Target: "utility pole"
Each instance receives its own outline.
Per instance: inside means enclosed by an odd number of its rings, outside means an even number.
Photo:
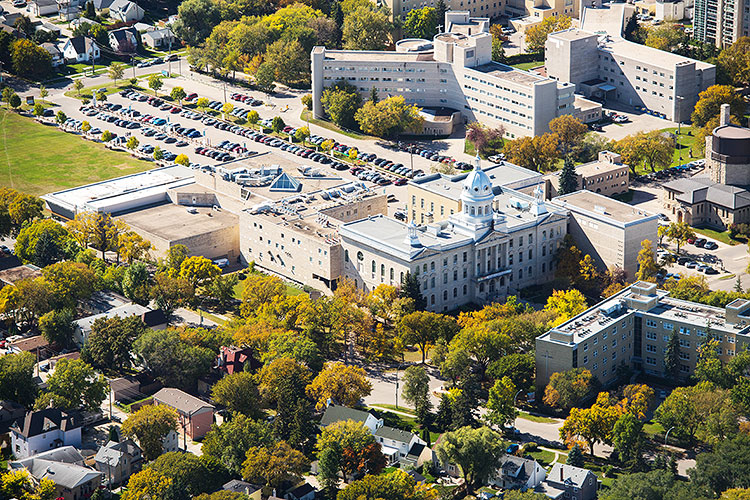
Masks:
[[[168,71],[170,78],[171,76],[171,52],[172,44],[172,40],[170,37],[169,42],[169,47],[167,61],[168,59]],[[170,29],[168,28],[167,28],[168,30]]]

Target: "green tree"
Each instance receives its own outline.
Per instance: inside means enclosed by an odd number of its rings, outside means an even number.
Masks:
[[[645,44],[656,49],[668,52],[673,52],[680,44],[685,43],[687,36],[684,31],[682,26],[676,23],[665,23],[657,26],[653,26],[649,28]]]
[[[543,52],[546,40],[548,35],[554,32],[561,31],[571,27],[571,18],[567,16],[551,16],[546,18],[540,23],[526,30],[525,37],[526,48],[528,52],[539,53]]]
[[[220,463],[211,457],[205,456],[199,457],[191,453],[169,452],[161,455],[147,466],[149,470],[154,471],[162,477],[170,479],[170,487],[167,493],[162,497],[166,500],[178,500],[186,498],[193,498],[197,495],[219,489],[229,479],[229,475]]]
[[[550,406],[566,409],[570,409],[591,394],[595,388],[596,384],[596,380],[589,370],[580,367],[561,372],[555,372],[550,376],[550,380],[545,389],[544,398],[544,403]]]
[[[564,114],[550,121],[549,124],[550,131],[557,136],[562,154],[566,157],[570,155],[575,145],[579,144],[588,133],[588,127],[577,118],[569,114]]]
[[[318,475],[319,481],[325,492],[333,497],[333,492],[336,491],[339,479],[340,459],[338,452],[335,448],[331,447],[324,449],[318,453]]]
[[[319,457],[326,449],[334,449],[339,460],[338,468],[345,479],[356,473],[367,471],[371,474],[378,474],[385,467],[385,459],[380,450],[380,445],[375,442],[375,438],[362,423],[349,420],[336,422],[324,428],[316,444],[316,448]]]
[[[343,80],[339,80],[336,84],[324,90],[321,98],[321,102],[326,113],[336,125],[348,128],[354,128],[356,124],[355,119],[355,114],[361,105],[361,97],[356,88]]]
[[[578,180],[574,164],[572,159],[570,156],[566,156],[563,168],[560,173],[558,189],[558,194],[563,195],[571,193],[578,189]]]
[[[149,468],[143,470],[134,474],[129,478],[126,489],[121,496],[121,500],[138,500],[162,498],[167,498],[171,493],[172,480],[169,478]]]
[[[228,375],[223,378],[213,386],[211,394],[213,400],[217,403],[224,406],[230,411],[244,414],[252,418],[257,418],[261,416],[260,396],[252,374],[244,372],[239,372]]]
[[[283,120],[280,116],[276,116],[272,119],[272,123],[271,127],[273,131],[277,133],[281,132],[286,125]]]
[[[310,132],[308,127],[304,126],[299,128],[298,128],[295,133],[294,137],[297,141],[305,143],[306,139],[310,136]]]
[[[682,222],[678,223],[670,223],[666,234],[667,238],[670,242],[675,242],[677,246],[677,253],[679,254],[681,245],[685,244],[690,238],[696,238],[695,232],[693,230],[686,222]]]
[[[136,339],[133,348],[140,362],[158,379],[166,386],[175,387],[185,390],[193,390],[199,378],[209,372],[215,357],[214,353],[208,348],[189,344],[181,339],[179,331],[172,329],[160,330],[148,330]]]
[[[714,495],[718,495],[731,488],[742,488],[750,484],[750,455],[748,451],[750,447],[750,438],[743,432],[731,438],[718,443],[711,451],[698,454],[696,458],[696,467],[689,472],[692,484],[709,488]]]
[[[161,89],[163,85],[163,81],[161,76],[157,75],[151,75],[148,80],[148,86],[154,91],[154,95],[156,95],[157,91]]]
[[[55,120],[58,125],[62,125],[67,119],[67,115],[61,110],[56,113]]]
[[[255,83],[262,92],[269,94],[274,91],[275,83],[275,69],[270,63],[264,62],[258,68],[255,75]],[[248,122],[251,123],[250,118],[248,114]]]
[[[113,80],[115,87],[117,84],[117,80],[122,79],[124,75],[125,67],[122,63],[116,62],[112,62],[108,69],[108,73],[109,77]]]
[[[136,136],[132,136],[128,138],[126,145],[127,148],[131,150],[135,150],[138,146],[139,145],[139,141]]]
[[[300,84],[309,85],[310,79],[310,64],[306,49],[296,40],[286,40],[280,39],[268,46],[265,56],[265,61],[274,68],[275,80],[286,85],[298,85]]]
[[[357,110],[354,116],[361,130],[366,133],[380,137],[391,137],[407,131],[420,131],[423,123],[423,119],[420,114],[420,109],[415,105],[407,105],[403,96],[397,95],[377,102],[367,101],[361,108]]]
[[[151,289],[151,295],[155,302],[157,307],[168,317],[178,308],[190,302],[195,297],[195,290],[188,280],[177,276],[173,277],[167,272],[158,272],[154,277],[154,283]]]
[[[33,112],[34,116],[39,117],[43,116],[45,108],[44,107],[41,103],[35,103],[33,110]]]
[[[46,392],[39,396],[34,404],[37,409],[43,409],[52,403],[55,407],[66,410],[81,408],[91,411],[96,411],[107,396],[108,388],[107,382],[101,375],[97,375],[91,366],[80,360],[61,359],[56,364],[54,373],[48,379]]]
[[[252,482],[265,484],[274,488],[278,488],[286,481],[298,480],[309,468],[309,463],[304,454],[294,449],[284,441],[278,441],[270,448],[252,447],[248,449],[242,471],[243,478]]]
[[[101,141],[103,142],[107,142],[111,141],[114,137],[114,135],[108,130],[106,130],[102,133],[101,137]]]
[[[488,421],[502,428],[513,424],[517,416],[517,412],[514,404],[514,400],[517,390],[510,378],[506,376],[501,379],[497,380],[489,392],[489,396],[487,404],[488,412],[487,417]]]
[[[180,266],[179,276],[185,279],[195,288],[206,285],[212,280],[221,274],[221,269],[212,262],[211,260],[201,256],[193,256],[183,260]]]
[[[390,42],[390,34],[393,27],[389,21],[385,13],[373,10],[369,7],[361,6],[345,16],[342,32],[343,45],[345,49],[354,50],[384,50]]]
[[[533,388],[535,372],[535,361],[533,353],[513,353],[502,357],[497,360],[492,362],[488,368],[487,373],[491,378],[497,380],[507,376],[518,389],[528,390]]]
[[[150,300],[150,294],[151,286],[148,269],[143,262],[135,262],[126,268],[123,278],[122,285],[123,294],[136,303],[142,305],[147,305]]]
[[[91,332],[86,340],[82,355],[82,359],[88,363],[101,369],[120,371],[130,368],[132,362],[131,347],[136,338],[145,332],[146,328],[140,317],[135,316],[124,318],[115,316],[110,318],[99,318],[91,325]]]
[[[630,464],[634,462],[638,462],[642,459],[642,455],[645,438],[643,430],[643,423],[630,413],[626,413],[618,418],[613,428],[611,438],[615,453],[619,456],[620,461],[625,464]]]
[[[585,458],[583,453],[580,448],[580,447],[577,443],[569,450],[568,456],[566,460],[566,464],[576,467],[583,468],[585,464]]]
[[[505,451],[501,438],[497,433],[486,427],[475,429],[468,427],[461,427],[455,431],[444,434],[441,443],[436,446],[436,454],[442,463],[450,463],[458,466],[466,483],[468,492],[472,493],[477,485],[479,485],[496,472],[500,459]]]
[[[221,16],[217,3],[210,0],[187,0],[179,4],[178,13],[178,20],[174,25],[174,30],[177,36],[191,46],[200,46],[204,40],[208,37],[215,26],[219,24]]]
[[[10,99],[9,103],[11,107],[15,110],[16,110],[21,106],[22,102],[20,98],[17,94],[13,94]]]
[[[86,266],[77,262],[63,261],[48,266],[42,270],[44,281],[50,293],[52,299],[52,303],[56,308],[71,307],[75,307],[78,301],[84,299],[88,299],[93,294],[96,283],[96,277],[92,271]]]
[[[20,76],[37,79],[45,77],[51,72],[51,56],[46,50],[27,39],[21,38],[12,43],[11,48],[11,59],[14,72]]]
[[[718,67],[728,76],[734,87],[739,87],[750,84],[750,37],[744,36],[739,38],[731,45],[723,48],[719,54],[718,59]]]
[[[423,311],[416,311],[403,317],[398,326],[399,333],[406,344],[418,346],[422,354],[422,363],[425,363],[427,353],[430,347],[440,338],[447,340],[451,339],[459,328],[456,322],[450,317],[435,313]]]
[[[405,401],[410,404],[415,408],[421,424],[426,424],[432,405],[430,397],[429,377],[423,366],[411,366],[404,372],[402,395]]]
[[[15,247],[15,253],[24,263],[32,263],[40,267],[45,267],[58,261],[68,256],[68,250],[75,246],[70,233],[65,227],[50,219],[38,219],[22,228],[18,234]]]
[[[680,352],[679,340],[676,331],[673,330],[668,341],[664,355],[664,374],[677,381],[680,377],[680,360],[679,356]]]
[[[7,355],[0,357],[0,398],[15,401],[23,405],[29,406],[33,403],[37,392],[37,387],[34,377],[34,371],[36,360],[34,354],[27,352],[23,352],[15,355]]]
[[[68,307],[63,309],[54,310],[42,315],[39,320],[39,330],[48,342],[57,344],[65,349],[73,345],[73,340],[74,326],[73,322],[74,318],[74,311]]]
[[[177,432],[177,415],[174,409],[164,405],[145,405],[135,412],[130,414],[121,427],[122,435],[137,439],[147,461],[155,460],[163,451],[163,439],[171,431]]]
[[[432,500],[437,498],[436,492],[425,486],[417,483],[413,478],[404,471],[397,469],[389,473],[380,475],[368,474],[361,479],[346,486],[337,496],[337,500],[376,500],[380,499],[397,500]]]
[[[270,425],[263,420],[254,420],[242,414],[235,414],[231,419],[225,420],[221,426],[214,425],[204,438],[202,442],[202,453],[219,460],[232,474],[242,474],[242,465],[246,458],[246,451],[252,447],[270,447],[274,441]]]
[[[436,33],[437,24],[442,21],[437,18],[437,12],[435,8],[431,7],[422,7],[424,8],[410,10],[407,15],[403,25],[403,29],[406,37],[411,38],[431,39]]]
[[[180,106],[181,106],[181,102],[187,95],[183,87],[177,87],[173,88],[170,93],[170,97],[174,100],[177,100]]]
[[[210,281],[206,291],[207,291],[208,295],[216,301],[221,308],[228,309],[234,298],[234,289],[238,282],[238,274],[229,274],[227,275],[220,275],[215,277]]]

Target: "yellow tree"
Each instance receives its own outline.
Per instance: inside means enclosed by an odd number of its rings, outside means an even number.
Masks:
[[[242,295],[242,299],[241,312],[244,317],[251,317],[257,315],[266,304],[270,304],[276,299],[285,297],[286,293],[286,288],[283,281],[277,277],[258,274],[250,274],[245,280]]]
[[[581,142],[583,138],[588,132],[588,127],[577,118],[569,114],[564,114],[554,119],[549,122],[549,127],[552,133],[556,135],[559,141],[560,146],[564,155],[568,155],[573,147]]]
[[[677,252],[679,255],[680,247],[690,239],[696,237],[695,233],[691,227],[685,222],[681,222],[677,223],[671,223],[668,227],[666,234],[667,238],[670,242],[675,242],[677,246]]]
[[[436,313],[424,311],[416,311],[402,318],[398,326],[398,329],[404,343],[418,346],[422,354],[422,363],[425,362],[427,351],[437,340],[441,338],[447,341],[452,338],[458,329],[456,323],[452,318]]]
[[[307,387],[307,393],[315,401],[317,410],[325,408],[329,399],[338,404],[351,407],[358,405],[361,399],[371,393],[372,385],[368,379],[365,371],[361,368],[337,362],[328,362],[324,368]]]
[[[558,31],[570,28],[571,24],[571,18],[567,16],[550,16],[537,25],[526,30],[525,40],[527,49],[530,52],[541,53],[544,49],[545,43],[549,34]]]
[[[647,385],[643,384],[629,384],[623,390],[623,398],[617,403],[623,413],[629,413],[640,420],[644,420],[650,403],[654,397],[654,390]]]
[[[150,461],[156,459],[163,451],[163,439],[171,431],[177,431],[177,414],[172,408],[162,405],[146,405],[134,413],[130,414],[121,427],[123,435],[137,439],[146,459]]]
[[[393,286],[385,284],[380,284],[369,293],[365,298],[366,303],[373,315],[382,318],[387,321],[393,320],[393,306],[398,297],[398,289]]]
[[[179,276],[187,280],[193,287],[197,288],[206,284],[217,276],[221,275],[221,269],[212,262],[211,260],[201,256],[192,256],[184,260],[180,266]]]
[[[581,292],[575,289],[571,289],[566,291],[562,290],[555,290],[548,299],[544,309],[546,311],[554,312],[555,316],[551,326],[556,326],[561,324],[586,310],[587,307],[585,298]]]
[[[502,152],[507,156],[508,161],[524,167],[539,172],[549,171],[558,157],[558,140],[556,135],[547,133],[540,136],[528,137],[524,137],[506,142]]]
[[[611,405],[608,392],[603,392],[598,395],[596,403],[587,409],[573,408],[560,429],[560,437],[571,447],[582,440],[586,443],[590,454],[594,456],[594,444],[599,443],[609,442],[614,425],[622,412],[620,407]]]
[[[259,447],[251,447],[247,450],[246,459],[243,464],[242,474],[243,478],[256,484],[264,484],[276,488],[280,487],[286,481],[298,480],[309,468],[309,462],[303,453],[294,449],[285,441],[279,441],[271,448]]]
[[[642,248],[639,252],[637,257],[638,265],[638,270],[635,276],[635,280],[648,280],[654,277],[661,268],[658,264],[651,240],[643,240],[641,244]]]
[[[729,104],[731,114],[740,120],[744,114],[745,105],[744,100],[741,94],[737,93],[731,85],[714,85],[701,92],[691,117],[694,125],[698,127],[702,127],[710,120],[718,115],[722,104]]]
[[[119,235],[119,244],[121,257],[130,264],[134,261],[147,256],[152,247],[150,242],[142,238],[140,235],[133,231],[129,231]]]
[[[147,468],[131,476],[128,482],[127,487],[122,495],[122,500],[153,500],[167,498],[172,486],[173,479],[149,468]]]

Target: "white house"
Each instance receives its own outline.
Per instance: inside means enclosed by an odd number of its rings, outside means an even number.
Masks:
[[[153,329],[164,329],[167,323],[166,318],[161,310],[152,310],[148,307],[133,303],[129,303],[121,306],[115,307],[105,312],[82,318],[74,321],[74,337],[79,345],[85,345],[94,323],[98,319],[106,319],[115,317],[126,318],[133,316],[139,316],[146,326]]]
[[[134,53],[138,46],[137,30],[131,27],[129,28],[122,28],[115,30],[109,31],[109,43],[111,48],[115,51],[121,53]]]
[[[126,23],[143,19],[145,13],[144,9],[129,0],[114,0],[109,7],[109,14],[112,18]]]
[[[524,490],[536,488],[546,477],[546,471],[536,460],[519,457],[511,455],[506,455],[502,460],[496,474],[489,479],[489,485],[505,489],[519,489]]]
[[[142,40],[144,45],[154,49],[169,49],[171,46],[176,48],[176,38],[171,29],[167,27],[167,28],[156,29],[148,30],[141,35]]]
[[[42,410],[28,412],[25,417],[12,425],[10,429],[12,451],[15,456],[20,459],[63,446],[72,446],[80,448],[82,423],[80,418],[66,413],[54,408],[49,408]]]
[[[100,49],[91,38],[84,36],[78,36],[66,40],[63,45],[62,50],[64,60],[68,63],[89,63],[100,58]]]
[[[38,17],[43,16],[49,15],[53,15],[58,13],[58,6],[56,0],[33,0],[29,2],[26,8],[27,12],[28,12]]]

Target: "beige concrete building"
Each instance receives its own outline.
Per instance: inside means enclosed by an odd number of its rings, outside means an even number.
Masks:
[[[461,11],[465,11],[469,12],[471,16],[478,16],[490,18],[496,18],[506,13],[505,5],[508,1],[498,0],[446,0],[445,3],[448,10]],[[389,7],[392,14],[391,18],[395,19],[400,17],[403,21],[411,10],[420,9],[424,7],[436,7],[437,0],[378,0],[377,4],[383,4]]]
[[[447,220],[451,215],[462,212],[461,196],[463,188],[463,183],[470,173],[451,175],[432,173],[409,181],[407,185],[407,195],[409,219],[419,225]],[[492,185],[493,192],[501,192],[502,187],[517,190],[527,194],[532,194],[534,188],[542,183],[543,175],[504,161],[497,164],[491,165],[483,170],[487,175]],[[492,208],[499,209],[496,202]]]
[[[715,83],[715,65],[706,63],[624,40],[618,31],[604,35],[575,28],[566,30],[550,34],[545,45],[545,65],[547,74],[556,80],[573,84],[576,91],[588,97],[596,97],[607,103],[618,103],[674,121],[689,121],[699,93]],[[606,12],[611,10],[584,8],[583,17]],[[629,9],[613,10],[613,15],[625,16]],[[613,22],[612,25],[620,26],[622,22]]]
[[[587,368],[604,384],[615,381],[617,367],[623,365],[658,377],[672,377],[664,372],[664,354],[670,338],[675,333],[679,340],[680,377],[686,378],[694,372],[700,345],[711,337],[719,342],[716,351],[722,361],[727,363],[750,343],[750,301],[738,298],[723,309],[669,297],[669,292],[657,289],[655,283],[637,282],[624,290],[549,331],[536,339],[536,385],[539,390],[547,384],[551,374],[578,367]]]
[[[469,303],[479,303],[501,300],[522,288],[546,282],[554,278],[554,254],[564,237],[567,218],[564,211],[544,201],[541,189],[532,197],[508,188],[493,189],[491,180],[476,162],[475,169],[462,181],[461,210],[441,222],[418,227],[413,221],[407,224],[383,216],[367,218],[342,225],[339,230],[344,256],[343,274],[366,292],[382,283],[398,285],[408,271],[421,282],[421,292],[427,301],[427,308],[432,311],[448,311]]]
[[[447,12],[445,18],[446,32],[438,34],[432,41],[411,39],[398,42],[394,52],[329,50],[324,47],[314,47],[311,54],[313,111],[317,118],[325,115],[321,100],[325,88],[343,80],[355,86],[365,99],[374,87],[381,97],[403,95],[408,103],[423,107],[446,107],[461,111],[465,121],[478,121],[492,128],[502,127],[509,138],[542,134],[549,131],[549,121],[560,115],[581,113],[581,99],[574,96],[575,85],[493,62],[491,58],[491,38],[488,18],[471,18],[469,12]],[[598,104],[586,101],[587,109]]]
[[[729,120],[729,105],[722,105],[720,124],[706,140],[706,167],[710,177],[697,177],[675,180],[664,184],[663,202],[665,209],[677,217],[678,221],[683,221],[695,227],[706,226],[722,231],[733,223],[750,223],[750,192],[746,189],[750,182],[750,129],[732,125]]]
[[[638,268],[637,257],[642,241],[649,240],[655,246],[657,242],[658,216],[632,206],[590,191],[584,190],[554,198],[552,203],[568,211],[569,215],[568,230],[582,252],[591,256],[602,270],[612,267],[624,269],[629,279],[633,279]]]
[[[750,2],[746,0],[695,0],[695,4],[693,24],[694,28],[694,38],[702,42],[714,44],[718,47],[723,47],[733,44],[739,37],[750,36]]]
[[[628,193],[629,187],[629,166],[622,163],[621,155],[608,151],[600,152],[596,161],[579,165],[575,167],[577,179],[577,190],[585,189],[606,196]],[[547,184],[546,191],[550,198],[558,196],[560,171],[544,176]]]

